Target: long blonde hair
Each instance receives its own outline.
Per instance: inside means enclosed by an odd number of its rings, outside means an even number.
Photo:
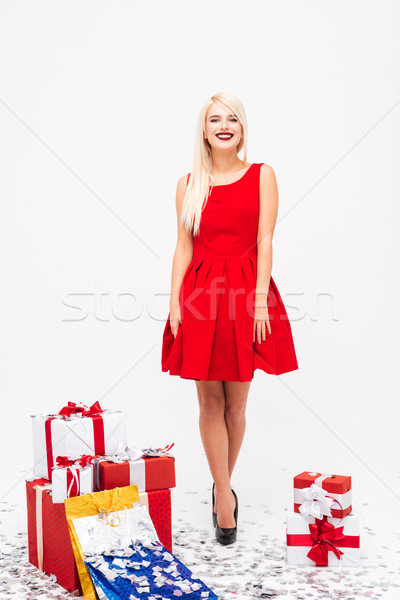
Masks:
[[[227,108],[237,117],[243,128],[243,136],[237,148],[238,153],[243,147],[244,151],[243,161],[246,162],[247,154],[247,121],[244,108],[240,100],[236,97],[227,93],[219,93],[212,96],[206,100],[201,109],[198,117],[195,136],[194,158],[191,173],[182,206],[181,223],[184,224],[187,230],[192,232],[194,236],[198,234],[200,225],[202,210],[207,202],[213,178],[211,174],[212,164],[212,160],[211,147],[207,139],[204,138],[206,117],[208,108],[215,102]]]

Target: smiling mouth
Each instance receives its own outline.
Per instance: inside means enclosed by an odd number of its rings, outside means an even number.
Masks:
[[[233,134],[231,133],[219,133],[221,134],[216,134],[216,136],[218,139],[225,140],[230,140],[233,136]]]

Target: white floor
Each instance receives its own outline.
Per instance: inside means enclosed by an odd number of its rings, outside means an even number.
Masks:
[[[292,474],[285,468],[265,473],[265,478],[248,486],[232,484],[239,497],[239,522],[237,543],[224,548],[215,541],[211,518],[211,487],[206,468],[185,470],[189,463],[181,460],[186,482],[180,481],[182,469],[177,468],[177,487],[173,492],[173,552],[223,600],[266,598],[333,598],[349,600],[358,596],[375,599],[396,600],[400,599],[400,533],[399,520],[395,512],[398,502],[395,497],[377,512],[381,491],[376,482],[363,482],[369,490],[369,502],[358,502],[359,494],[354,490],[353,511],[359,512],[361,523],[361,568],[287,567],[285,560],[285,527],[286,512],[290,507],[290,486]],[[27,546],[24,477],[26,472],[20,471],[21,480],[9,493],[1,505],[1,563],[0,598],[59,598],[72,596],[27,562]],[[10,488],[19,477],[7,471],[2,483]],[[271,492],[267,492],[266,480],[271,482]],[[282,496],[287,490],[286,503]]]

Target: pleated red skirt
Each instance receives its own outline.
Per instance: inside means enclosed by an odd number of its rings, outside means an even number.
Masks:
[[[194,237],[193,258],[186,271],[181,286],[180,294],[181,324],[175,339],[172,333],[168,316],[163,333],[161,362],[162,370],[185,379],[235,381],[252,381],[256,368],[275,375],[299,369],[289,320],[277,286],[271,276],[267,300],[271,331],[270,335],[266,329],[266,341],[253,342],[254,314],[254,295],[257,277],[257,238],[259,207],[259,174],[262,163],[253,163],[239,180],[231,184],[214,186],[203,211],[199,235]]]

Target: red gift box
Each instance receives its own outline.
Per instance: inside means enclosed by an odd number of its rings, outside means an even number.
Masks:
[[[77,590],[82,594],[79,577],[76,568],[65,512],[65,507],[63,503],[53,503],[50,491],[52,486],[47,479],[37,479],[26,483],[28,531],[28,542],[29,562],[42,570],[48,575],[54,574],[57,578],[57,583],[70,592]],[[48,489],[38,490],[34,488],[48,485]]]
[[[299,508],[302,502],[301,495],[301,490],[305,490],[305,488],[310,488],[312,484],[316,484],[326,492],[326,496],[335,500],[332,505],[331,510],[331,517],[343,518],[350,513],[352,509],[352,495],[351,476],[346,476],[333,474],[313,472],[304,472],[294,477],[294,511],[298,513],[300,512]]]
[[[161,489],[147,492],[140,492],[139,495],[141,505],[146,505],[160,541],[166,549],[172,552],[172,539],[171,516],[171,489]]]
[[[174,488],[176,484],[175,477],[175,458],[172,456],[159,456],[157,457],[146,457],[131,461],[115,462],[104,460],[100,460],[95,467],[98,470],[96,475],[98,491],[105,490],[132,485],[137,485],[139,492]]]
[[[79,577],[77,571],[65,513],[65,505],[52,502],[50,481],[43,479],[37,479],[32,481],[26,481],[28,532],[28,540],[29,562],[42,570],[48,575],[52,574],[56,575],[57,583],[71,592],[78,590],[79,594],[82,594]],[[140,503],[146,505],[160,541],[166,549],[172,552],[171,509],[171,493],[169,489],[140,492]]]

